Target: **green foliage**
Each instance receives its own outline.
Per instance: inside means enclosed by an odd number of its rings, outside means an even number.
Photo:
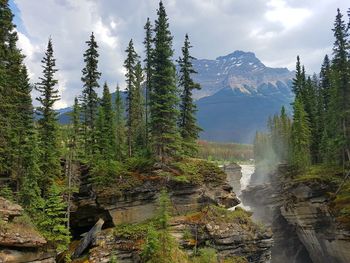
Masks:
[[[137,172],[143,172],[145,173],[152,170],[153,166],[155,162],[153,158],[141,156],[136,156],[138,157],[132,157],[127,159],[125,163],[126,167],[128,171]]]
[[[113,251],[111,257],[110,255],[109,263],[118,263],[118,261],[117,257]]]
[[[114,230],[114,234],[115,236],[127,239],[132,240],[142,239],[145,238],[150,230],[150,228],[154,228],[154,223],[151,219],[151,221],[146,221],[141,223],[133,224],[121,224],[116,226]]]
[[[225,259],[220,263],[248,263],[248,260],[244,257],[238,256],[235,256],[231,257]]]
[[[310,151],[310,137],[311,135],[309,126],[309,122],[303,105],[301,101],[297,98],[294,104],[294,115],[292,128],[291,139],[291,164],[298,170],[303,170],[309,166],[311,162]]]
[[[216,263],[220,262],[218,260],[217,252],[215,249],[211,248],[202,248],[200,249],[199,250],[199,256],[193,258],[193,263]]]
[[[141,65],[139,61],[139,57],[135,51],[132,40],[130,40],[129,44],[127,50],[126,48],[127,57],[124,63],[124,66],[126,70],[126,76],[128,96],[127,99],[127,113],[128,143],[129,157],[134,156],[141,152],[145,149],[146,139],[146,132],[144,116],[144,93],[142,87],[142,83],[144,78]]]
[[[168,225],[170,217],[170,199],[168,193],[163,189],[160,194],[159,202],[158,219],[159,224],[160,228],[166,230],[168,227]]]
[[[91,171],[91,180],[95,185],[100,186],[105,186],[109,185],[113,182],[115,182],[117,178],[121,176],[125,176],[127,173],[127,171],[122,163],[118,161],[104,160],[99,160],[94,163],[94,164]]]
[[[116,137],[115,113],[112,107],[112,99],[106,82],[103,88],[103,94],[101,102],[101,106],[99,107],[99,111],[97,123],[97,142],[98,154],[101,158],[109,160],[116,160],[116,153],[115,151],[117,146]]]
[[[96,91],[99,86],[98,81],[101,75],[101,74],[98,70],[98,46],[96,42],[94,34],[92,33],[89,40],[86,43],[88,47],[84,54],[84,60],[85,66],[82,71],[82,80],[84,88],[82,94],[82,113],[83,119],[84,141],[85,155],[89,160],[96,152],[96,121],[98,106],[98,97]]]
[[[47,186],[51,184],[53,180],[59,178],[61,174],[60,159],[59,161],[60,156],[59,137],[59,130],[57,118],[57,114],[53,107],[54,103],[58,101],[60,97],[56,86],[58,82],[55,78],[55,74],[57,71],[53,54],[53,48],[51,39],[49,39],[47,50],[43,59],[42,58],[43,70],[43,76],[39,78],[40,82],[36,84],[36,88],[40,94],[40,95],[37,99],[41,105],[38,107],[38,111],[41,117],[38,122],[39,126],[39,145],[40,153],[39,158],[40,170],[44,176],[40,180],[40,186],[47,192]]]
[[[121,97],[121,93],[119,87],[120,86],[117,86],[115,104],[115,108],[116,122],[115,120],[116,128],[116,146],[115,150],[116,156],[116,160],[120,161],[124,160],[123,159],[126,155],[126,130],[124,117],[124,113],[125,111],[123,102]]]
[[[146,143],[148,147],[149,137],[149,110],[150,96],[152,85],[152,62],[153,46],[152,48],[153,41],[152,26],[149,18],[147,18],[147,21],[144,27],[145,31],[145,39],[143,43],[145,47],[145,60],[144,58],[145,66],[145,73],[146,77],[145,82],[145,121],[146,139]]]
[[[0,196],[8,200],[13,201],[14,201],[14,196],[11,188],[7,185],[2,185],[0,189]]]
[[[179,101],[177,93],[177,89],[175,79],[175,66],[172,60],[173,53],[172,46],[172,37],[169,28],[168,18],[162,1],[160,1],[157,13],[158,17],[156,21],[154,30],[155,34],[154,41],[154,46],[152,62],[153,67],[152,80],[152,90],[150,100],[150,105],[151,121],[150,121],[153,152],[156,158],[163,162],[167,162],[171,158],[179,155],[180,145],[180,137],[177,126],[177,122],[179,113],[178,106]]]
[[[226,174],[216,165],[205,160],[189,158],[186,158],[173,164],[174,168],[180,172],[180,175],[173,178],[183,181],[187,181],[198,184],[205,183],[214,183],[212,184],[222,183],[226,178]]]
[[[66,205],[62,197],[62,190],[55,182],[51,184],[49,189],[47,198],[45,201],[42,218],[39,222],[39,228],[47,240],[53,244],[58,252],[64,251],[67,247],[70,240],[69,231],[66,225],[67,220],[66,217]]]
[[[180,69],[179,72],[180,73],[179,80],[179,85],[182,89],[180,108],[180,115],[178,123],[179,128],[182,139],[182,149],[183,153],[187,156],[194,156],[198,151],[196,142],[199,137],[199,133],[202,129],[198,127],[195,115],[197,110],[194,102],[193,101],[192,95],[193,90],[199,90],[201,86],[193,81],[192,77],[196,72],[193,67],[192,61],[195,59],[190,55],[189,50],[192,46],[190,44],[189,39],[186,33],[184,45],[182,48],[182,57],[178,61]]]

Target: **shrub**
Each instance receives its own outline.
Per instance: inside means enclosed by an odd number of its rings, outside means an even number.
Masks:
[[[116,161],[104,160],[99,160],[94,164],[92,169],[91,172],[91,180],[95,185],[102,186],[110,185],[112,181],[113,181],[120,176],[127,174],[126,170],[124,166],[121,162]]]

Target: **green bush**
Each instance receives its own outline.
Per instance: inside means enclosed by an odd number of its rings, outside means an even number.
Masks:
[[[126,162],[126,168],[128,171],[137,172],[149,172],[152,168],[155,162],[154,159],[145,157],[138,156],[140,157],[132,157],[127,159]]]
[[[198,256],[193,259],[193,263],[218,263],[218,259],[216,250],[212,248],[201,248],[199,251],[199,256]]]
[[[117,161],[103,160],[99,160],[94,164],[92,169],[91,172],[91,180],[95,185],[104,186],[110,185],[114,180],[120,176],[125,175],[127,172],[124,165],[121,162]]]

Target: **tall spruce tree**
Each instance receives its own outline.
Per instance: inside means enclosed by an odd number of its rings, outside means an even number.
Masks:
[[[51,39],[49,39],[47,49],[44,57],[42,60],[43,76],[38,78],[40,80],[35,87],[40,94],[40,96],[36,98],[41,105],[36,109],[40,116],[38,123],[39,134],[40,158],[39,157],[40,168],[44,176],[41,181],[41,186],[45,191],[49,186],[53,180],[58,178],[61,174],[60,157],[60,151],[58,135],[59,129],[57,119],[57,114],[53,107],[55,102],[57,102],[60,98],[57,87],[58,80],[54,78],[57,71],[56,66],[56,61],[53,55],[53,48]]]
[[[83,121],[84,135],[84,142],[85,154],[87,158],[92,157],[96,152],[96,122],[98,106],[98,97],[96,91],[99,86],[98,80],[102,74],[98,71],[98,46],[95,40],[94,34],[92,33],[89,40],[86,43],[88,47],[84,54],[84,58],[85,66],[82,71],[82,75],[83,75],[81,79],[83,83],[82,104]]]
[[[72,124],[70,137],[71,137],[70,147],[74,153],[73,160],[77,157],[81,157],[81,142],[82,144],[81,137],[81,106],[79,105],[79,101],[77,97],[75,97],[74,101],[73,110],[71,113],[70,118],[71,126]]]
[[[319,77],[320,77],[320,90],[321,94],[323,97],[324,110],[327,111],[330,100],[330,86],[331,68],[330,61],[328,56],[327,54],[324,58]]]
[[[145,102],[144,93],[145,95],[143,83],[144,79],[143,70],[139,60],[136,64],[135,68],[134,91],[133,97],[134,119],[135,134],[134,138],[135,144],[134,148],[137,153],[140,154],[144,153],[147,145],[147,138],[146,140],[147,135],[145,119],[145,111],[144,104]]]
[[[180,138],[177,126],[177,122],[179,113],[178,106],[179,100],[177,94],[177,89],[175,81],[175,67],[172,60],[173,53],[172,46],[172,39],[167,16],[163,3],[160,1],[157,13],[158,17],[156,21],[154,30],[155,34],[154,42],[153,63],[154,71],[152,75],[152,86],[150,110],[151,114],[151,132],[154,154],[156,158],[164,162],[170,157],[178,155],[180,147]]]
[[[115,154],[116,146],[116,137],[115,114],[112,105],[112,99],[107,83],[105,83],[103,87],[103,94],[101,102],[99,118],[98,125],[99,132],[98,145],[99,150],[100,148],[100,153],[101,157],[105,160],[115,160],[116,158]]]
[[[293,105],[294,111],[293,121],[291,135],[291,164],[298,170],[303,170],[310,165],[311,161],[310,150],[310,138],[311,134],[309,126],[308,118],[303,105],[299,97],[297,97]]]
[[[132,39],[131,39],[125,52],[127,53],[127,57],[124,62],[124,66],[126,70],[126,74],[125,74],[127,86],[126,85],[127,95],[127,99],[126,103],[127,111],[126,109],[127,115],[127,125],[128,133],[127,131],[128,147],[128,154],[130,158],[133,155],[134,151],[136,132],[137,120],[137,116],[135,98],[136,89],[135,88],[135,68],[138,60],[138,56],[134,48]]]
[[[300,93],[304,86],[304,77],[302,71],[302,69],[300,61],[300,57],[298,55],[297,57],[296,68],[296,72],[295,77],[293,80],[292,89],[295,95],[298,96],[299,96]]]
[[[348,56],[349,46],[347,39],[349,35],[347,31],[347,28],[342,15],[338,8],[333,30],[335,38],[333,49],[332,71],[335,73],[332,75],[338,79],[334,83],[337,87],[339,96],[338,96],[340,108],[340,126],[341,131],[339,133],[342,137],[342,141],[341,146],[339,150],[340,154],[340,158],[342,158],[344,163],[345,160],[350,161],[346,155],[349,150],[350,130],[350,119],[349,115],[350,107],[350,95],[349,70]]]
[[[192,47],[190,44],[188,35],[186,33],[185,38],[184,45],[182,48],[182,57],[179,58],[178,63],[180,68],[179,71],[179,85],[182,89],[180,108],[180,116],[179,120],[178,125],[180,129],[180,133],[182,138],[182,149],[185,155],[193,156],[197,151],[197,146],[196,141],[199,137],[199,133],[201,130],[197,124],[196,117],[196,106],[193,101],[192,94],[193,90],[200,90],[200,85],[194,82],[192,78],[193,74],[198,73],[194,70],[192,62],[195,58],[190,55],[190,48]]]
[[[9,6],[9,2],[5,0],[0,2],[0,75],[0,175],[10,178],[11,174],[11,143],[11,123],[12,125],[11,117],[13,116],[14,108],[11,102],[11,98],[13,94],[12,88],[9,85],[8,70],[7,66],[10,62],[11,58],[9,50],[10,37],[13,39],[13,35],[16,34],[15,27],[12,21],[13,19],[13,15]]]
[[[126,133],[125,121],[124,112],[125,114],[124,104],[123,102],[119,85],[117,85],[115,102],[116,128],[116,158],[118,161],[122,161],[126,153],[126,136],[125,131]]]
[[[146,79],[145,84],[145,117],[146,137],[146,144],[148,144],[149,138],[149,108],[150,96],[152,85],[151,80],[152,82],[152,65],[153,43],[153,37],[152,26],[149,18],[147,18],[147,21],[144,27],[145,31],[145,39],[143,43],[145,47],[145,60],[144,58],[145,66]]]

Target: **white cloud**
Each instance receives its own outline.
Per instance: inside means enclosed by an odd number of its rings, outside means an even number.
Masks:
[[[300,25],[304,23],[306,19],[310,17],[312,13],[310,9],[304,8],[294,8],[287,5],[286,1],[282,0],[270,0],[267,4],[267,5],[270,9],[265,14],[266,19],[272,22],[278,22],[282,24],[286,30],[288,30]]]
[[[170,23],[170,28],[174,36],[175,59],[179,56],[185,33],[189,33],[193,47],[192,51],[194,56],[200,58],[212,58],[239,50],[252,51],[268,65],[294,68],[296,55],[300,55],[309,72],[318,71],[323,58],[323,52],[330,52],[330,46],[333,42],[332,28],[337,6],[345,13],[349,5],[343,0],[318,0],[317,4],[312,1],[282,0],[222,0],[218,1],[208,0],[164,0]],[[36,82],[41,73],[40,61],[44,53],[49,36],[53,36],[54,52],[59,70],[59,88],[63,98],[56,107],[71,105],[75,96],[80,94],[82,89],[81,72],[83,66],[83,55],[89,35],[94,31],[99,47],[99,68],[102,73],[100,84],[107,80],[112,91],[118,82],[121,87],[125,87],[123,63],[125,56],[125,49],[130,39],[133,38],[136,50],[142,55],[144,32],[143,27],[148,16],[154,21],[159,1],[149,0],[37,0],[33,1],[23,0],[14,0],[19,10],[22,24],[19,34],[19,45],[27,57],[25,61],[30,71],[32,82]]]

